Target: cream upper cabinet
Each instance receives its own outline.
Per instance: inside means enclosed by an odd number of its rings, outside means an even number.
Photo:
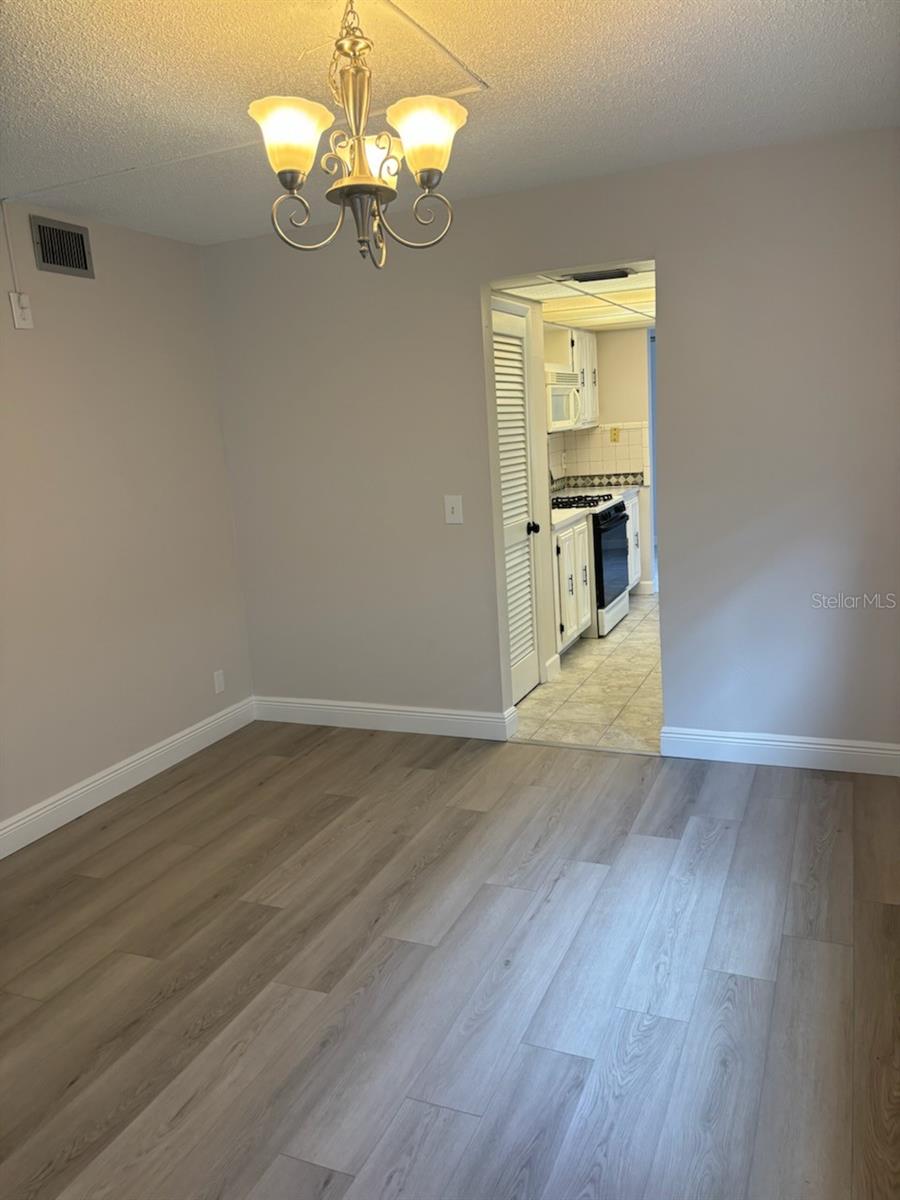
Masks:
[[[571,330],[572,365],[578,377],[581,404],[576,428],[596,427],[599,423],[599,396],[597,346],[596,335],[590,331],[580,330]]]

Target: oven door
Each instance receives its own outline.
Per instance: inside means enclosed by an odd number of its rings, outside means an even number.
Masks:
[[[623,512],[612,515],[596,514],[594,518],[594,540],[597,600],[598,609],[605,609],[627,590],[629,581],[628,554],[627,514]]]

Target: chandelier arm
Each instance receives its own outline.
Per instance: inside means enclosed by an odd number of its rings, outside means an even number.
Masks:
[[[367,249],[367,254],[365,255],[376,269],[382,269],[385,265],[387,254],[387,250],[386,243],[382,241],[378,249],[377,254],[371,240],[366,243]]]
[[[289,217],[290,223],[296,227],[301,227],[308,221],[310,212],[309,205],[304,198],[294,193],[284,193],[276,198],[272,206],[271,218],[274,230],[285,243],[293,248],[304,251],[310,251],[317,250],[327,245],[336,237],[344,222],[345,210],[343,204],[340,208],[336,223],[330,232],[324,239],[312,244],[303,244],[296,241],[283,231],[278,222],[278,214],[280,206],[284,201],[291,199],[298,201],[301,205],[304,211],[302,219],[296,219],[296,214]]]
[[[427,216],[420,215],[419,205],[427,199],[439,202],[445,209],[445,223],[443,229],[432,239],[422,242],[411,241],[398,233],[386,219],[385,212],[380,200],[376,198],[375,203],[378,220],[385,231],[398,243],[408,248],[429,248],[439,243],[446,235],[452,225],[453,213],[451,202],[440,192],[429,191],[420,193],[413,205],[413,214],[418,224],[429,225],[433,223],[435,216],[433,210],[427,210]]]
[[[370,238],[368,242],[368,256],[376,269],[382,269],[385,265],[387,254],[387,246],[380,217],[376,210],[373,218]]]
[[[342,178],[350,173],[350,162],[340,156],[340,150],[346,150],[349,158],[350,137],[346,130],[338,129],[332,131],[329,140],[329,151],[322,156],[320,163],[322,170],[329,175],[334,176],[340,171]]]

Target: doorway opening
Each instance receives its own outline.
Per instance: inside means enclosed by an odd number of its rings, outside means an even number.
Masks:
[[[498,558],[498,598],[505,628],[504,694],[517,711],[516,739],[658,755],[663,720],[655,490],[656,270],[652,260],[545,272],[500,281],[491,285],[488,369]]]

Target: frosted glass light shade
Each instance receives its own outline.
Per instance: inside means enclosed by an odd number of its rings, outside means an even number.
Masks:
[[[387,185],[396,189],[397,183],[397,175],[386,171],[382,180],[380,173],[383,163],[387,157],[393,157],[397,159],[399,165],[403,158],[403,148],[400,139],[391,137],[389,148],[385,150],[382,137],[382,146],[376,145],[376,136],[367,136],[365,140],[365,152],[369,174]],[[349,142],[338,146],[336,150],[337,156],[351,168],[351,147]]]
[[[271,96],[252,102],[247,112],[260,126],[270,164],[274,172],[297,171],[306,176],[313,166],[322,132],[333,124],[334,116],[323,105],[295,97]]]
[[[445,171],[448,165],[455,133],[467,120],[467,110],[455,100],[433,96],[420,96],[403,99],[390,106],[386,112],[387,121],[400,135],[409,168],[414,176],[425,170]]]

